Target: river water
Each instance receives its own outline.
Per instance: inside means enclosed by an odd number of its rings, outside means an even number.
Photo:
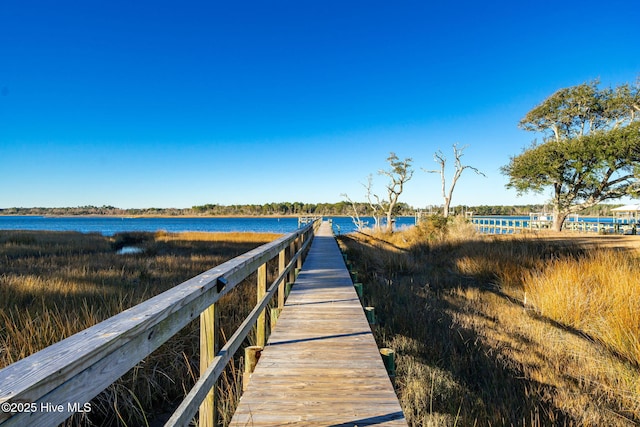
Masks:
[[[262,232],[285,233],[295,231],[298,227],[298,219],[289,217],[244,217],[240,218],[232,217],[220,217],[196,218],[184,217],[150,218],[104,217],[73,217],[21,216],[0,216],[0,230],[36,230],[59,231],[76,231],[86,233],[98,233],[108,236],[121,232],[132,231],[146,231],[153,232],[157,231],[178,232],[194,231],[211,232]],[[354,231],[355,227],[350,217],[324,217],[332,220],[336,234],[342,234]],[[414,217],[398,217],[396,224],[397,228],[407,227],[415,224]],[[372,226],[373,218],[362,218]]]

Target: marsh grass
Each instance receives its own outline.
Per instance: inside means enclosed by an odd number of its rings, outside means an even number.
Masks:
[[[603,344],[626,361],[640,367],[640,282],[637,277],[640,270],[640,259],[628,253],[611,249],[605,249],[586,254],[577,260],[557,259],[537,271],[527,271],[523,280],[528,297],[528,304],[541,315],[580,331],[586,336]]]
[[[109,238],[101,235],[64,232],[0,231],[0,368],[14,362],[93,325],[168,289],[206,270],[278,237],[274,234],[230,233],[122,233]],[[190,324],[92,401],[92,412],[88,415],[75,415],[66,425],[147,425],[166,416],[167,409],[174,407],[190,389],[198,376],[199,343],[199,325],[197,321]],[[254,275],[220,301],[222,337],[230,336],[256,303]],[[228,420],[239,397],[237,380],[241,359],[236,359],[227,369],[218,383],[220,400],[218,420]],[[127,244],[143,248],[140,254],[118,255],[116,251]],[[268,265],[270,274],[274,276],[275,266],[273,262]]]
[[[624,426],[640,424],[640,375],[637,352],[639,311],[638,260],[635,253],[581,247],[572,243],[533,235],[500,237],[476,235],[463,220],[457,219],[445,224],[434,220],[415,228],[391,235],[370,232],[340,236],[340,242],[360,272],[365,291],[365,304],[374,306],[381,326],[375,331],[379,346],[395,348],[397,356],[396,388],[405,414],[411,426],[489,425],[526,426]]]

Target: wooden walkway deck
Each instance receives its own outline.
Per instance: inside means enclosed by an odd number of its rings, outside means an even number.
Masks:
[[[248,388],[243,395],[230,426],[281,426],[285,425],[316,426],[407,426],[406,422],[381,358],[378,348],[328,222],[324,222],[314,240],[308,256],[253,374]]]

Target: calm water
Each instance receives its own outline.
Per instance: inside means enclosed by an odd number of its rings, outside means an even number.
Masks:
[[[0,216],[0,230],[37,230],[60,231],[77,231],[85,233],[98,233],[109,236],[123,231],[148,231],[153,232],[161,230],[172,232],[196,231],[215,232],[264,232],[287,233],[298,229],[298,218],[265,218],[261,217],[243,218],[129,218],[107,217],[55,217],[33,216]],[[355,228],[351,219],[342,217],[326,217],[332,219],[336,234],[352,232]],[[400,217],[396,220],[398,228],[415,225],[414,217]],[[373,220],[369,218],[369,224],[373,224]]]

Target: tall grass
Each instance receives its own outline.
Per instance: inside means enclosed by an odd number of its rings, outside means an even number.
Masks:
[[[546,425],[637,425],[640,421],[640,373],[635,345],[638,338],[638,261],[635,255],[578,246],[569,240],[549,239],[543,236],[484,236],[475,234],[461,218],[445,223],[435,218],[419,227],[391,235],[371,232],[340,236],[340,242],[354,262],[365,284],[365,304],[375,306],[380,323],[375,335],[380,345],[395,348],[398,356],[396,386],[405,415],[412,426],[491,425],[541,426]],[[597,315],[587,315],[585,305],[590,305]],[[586,267],[586,262],[594,262],[598,267]],[[554,306],[559,314],[552,313],[549,306]]]
[[[17,231],[0,231],[0,368],[27,356],[166,290],[185,280],[277,237],[273,234],[221,233],[213,234],[125,233],[110,237],[93,234]],[[164,412],[180,401],[198,377],[199,343],[199,325],[197,321],[190,324],[92,401],[92,412],[87,416],[74,416],[67,425],[145,425],[165,416]],[[255,304],[255,277],[251,277],[220,301],[222,336],[230,336]],[[240,365],[237,359],[227,370],[218,384],[221,400],[219,419],[226,420],[238,397],[233,380]],[[120,256],[116,250],[130,243],[142,248],[145,252]]]
[[[609,249],[589,253],[577,259],[556,259],[537,271],[526,271],[523,279],[528,298],[528,303],[542,315],[575,329],[604,344],[614,352],[640,368],[640,282],[637,277],[640,272],[640,259],[626,252]]]

